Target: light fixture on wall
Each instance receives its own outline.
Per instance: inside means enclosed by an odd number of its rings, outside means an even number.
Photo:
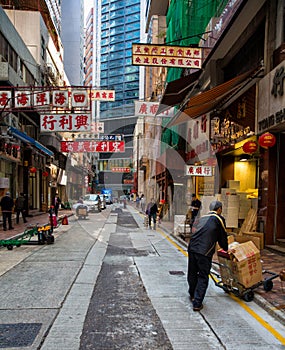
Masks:
[[[243,162],[248,161],[250,160],[251,156],[247,154],[242,154],[239,159],[239,161]]]

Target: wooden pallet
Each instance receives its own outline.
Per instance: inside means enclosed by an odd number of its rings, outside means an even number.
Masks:
[[[251,208],[248,213],[247,216],[244,221],[239,232],[240,236],[241,235],[246,232],[249,232],[256,231],[257,219],[257,210],[252,208]]]

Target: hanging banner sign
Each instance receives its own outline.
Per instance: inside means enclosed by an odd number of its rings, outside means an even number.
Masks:
[[[113,172],[125,173],[129,173],[131,172],[131,168],[127,167],[114,167],[110,170]]]
[[[68,132],[75,131],[79,132],[91,130],[91,114],[57,114],[55,115],[40,115],[40,128],[41,132]]]
[[[78,109],[90,112],[91,106],[89,95],[91,95],[91,89],[86,87],[78,88],[70,88],[72,87],[61,88],[57,87],[49,90],[45,87],[41,88],[30,88],[28,91],[27,88],[14,87],[6,90],[0,90],[0,111],[3,107],[7,111],[14,108],[17,109],[37,109],[44,110],[42,109],[54,110],[62,112],[62,110],[72,110],[70,109],[78,110]],[[110,98],[110,93],[101,91],[103,100],[108,100],[107,97]],[[14,95],[11,93],[14,92]]]
[[[140,44],[132,44],[132,64],[136,65],[157,66],[166,67],[195,68],[201,68],[202,64],[202,53],[201,48],[197,48],[177,46],[160,45]]]
[[[154,102],[138,101],[134,101],[135,103],[135,115],[136,117],[141,116],[145,116],[156,117],[156,114],[158,110],[159,104],[159,102]],[[162,112],[161,114],[157,115],[157,117],[173,117],[174,115],[174,107],[172,107]]]
[[[113,90],[91,90],[91,95],[90,93],[91,100],[103,101],[115,101],[115,91]]]
[[[71,152],[80,153],[87,152],[110,153],[120,153],[125,152],[125,142],[123,141],[82,141],[78,142],[74,141],[62,141],[61,144],[61,152]]]
[[[189,165],[191,166],[186,165],[185,171],[185,175],[196,176],[212,176],[212,167],[210,166],[195,166]]]

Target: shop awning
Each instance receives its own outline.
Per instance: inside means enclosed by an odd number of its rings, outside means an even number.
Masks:
[[[258,68],[260,69],[251,70],[236,77],[211,89],[191,97],[185,109],[180,113],[175,116],[167,125],[167,127],[177,125],[181,123],[186,122],[191,118],[195,118],[201,115],[209,112],[216,108],[218,105],[226,99],[228,99],[234,94],[245,86],[250,82],[254,81],[255,78],[260,78],[258,75],[263,68]]]
[[[43,145],[37,141],[35,140],[34,144],[36,148],[37,148],[43,152],[44,153],[51,157],[54,156],[54,153]]]
[[[173,81],[168,83],[165,90],[161,100],[160,99],[160,104],[157,113],[157,115],[161,113],[165,110],[176,105],[181,103],[186,97],[190,90],[195,84],[197,82],[202,70],[199,70],[189,75]]]
[[[23,142],[34,146],[38,149],[44,153],[49,156],[54,156],[54,153],[39,142],[34,139],[26,134],[13,127],[9,127],[8,132],[13,136]]]

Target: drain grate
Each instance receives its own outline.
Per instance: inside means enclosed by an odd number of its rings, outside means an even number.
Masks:
[[[184,275],[186,274],[182,271],[169,271],[170,275]]]
[[[42,323],[19,323],[15,324],[0,324],[0,348],[26,347],[31,345],[34,341],[40,330]]]

